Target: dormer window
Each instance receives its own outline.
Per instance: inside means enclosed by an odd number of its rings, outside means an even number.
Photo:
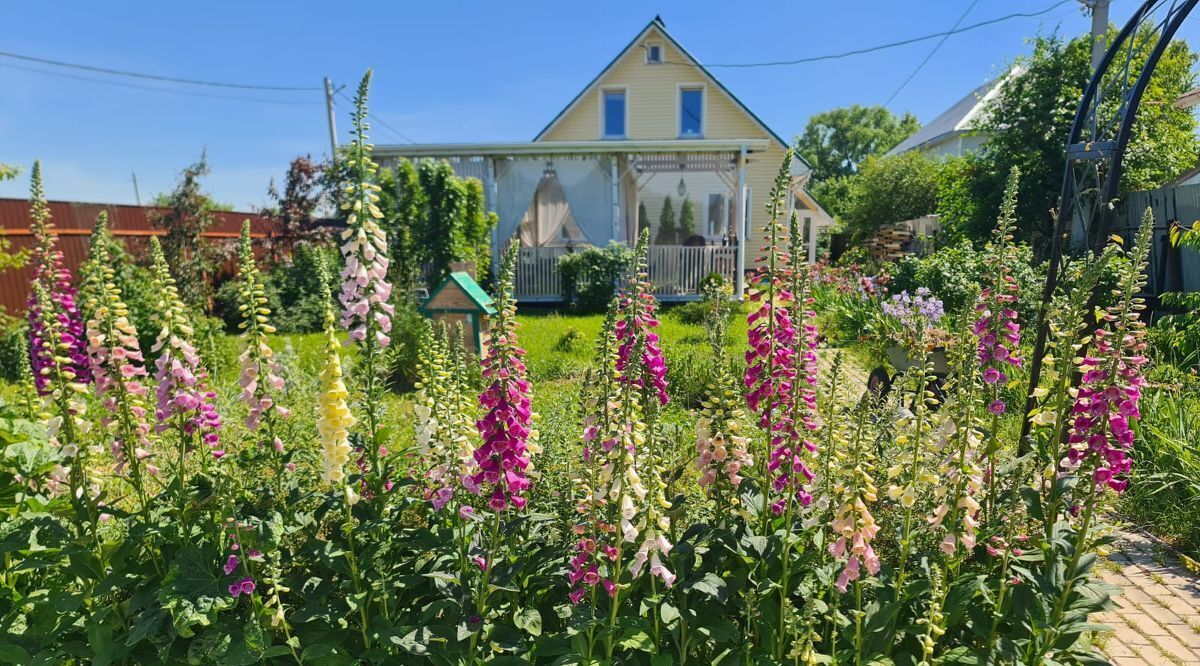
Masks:
[[[647,64],[660,64],[663,62],[662,57],[662,47],[660,43],[648,43],[646,46],[646,60]]]

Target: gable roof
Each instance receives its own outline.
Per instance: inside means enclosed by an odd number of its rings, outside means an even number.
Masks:
[[[451,273],[446,280],[434,290],[419,309],[426,313],[439,308],[428,308],[429,304],[433,303],[436,298],[449,284],[454,283],[464,292],[479,309],[487,314],[491,315],[497,312],[492,297],[484,291],[480,285],[467,272],[457,271]]]
[[[976,88],[926,125],[891,149],[886,155],[896,155],[933,144],[942,139],[969,131],[973,123],[997,95],[1001,86],[1009,79],[1020,75],[1024,71],[1019,67],[1015,67],[1003,75],[988,81]]]
[[[660,16],[655,16],[564,108],[534,137],[533,141],[538,141],[546,134],[579,103],[587,93],[597,86],[603,77],[636,46],[649,31],[655,29],[693,65],[758,125],[782,146],[786,148],[790,145],[755,114],[711,73],[672,36],[668,33]],[[812,168],[803,158],[796,155],[807,167]]]

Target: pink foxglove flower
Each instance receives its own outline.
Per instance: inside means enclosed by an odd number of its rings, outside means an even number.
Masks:
[[[386,234],[377,222],[384,217],[378,206],[380,186],[373,183],[378,167],[371,159],[371,147],[366,134],[368,130],[366,102],[371,75],[369,70],[361,82],[355,98],[354,125],[354,141],[345,161],[351,174],[342,197],[347,227],[341,236],[341,252],[345,261],[339,298],[342,308],[342,326],[348,330],[352,341],[366,343],[368,351],[390,345],[391,317],[395,313],[390,302],[392,288],[387,279],[389,264]]]
[[[193,438],[197,437],[213,451],[218,448],[221,420],[215,408],[215,393],[208,386],[208,372],[191,340],[193,331],[187,311],[181,300],[157,237],[151,237],[152,275],[154,289],[158,299],[155,316],[160,330],[152,350],[159,354],[156,365],[157,430],[162,432],[172,427],[178,428],[182,436]]]
[[[45,304],[39,302],[35,292],[31,294],[27,313],[30,326],[30,359],[36,390],[44,396],[51,392],[48,368],[53,365],[70,381],[86,384],[91,381],[83,320],[77,305],[76,292],[70,273],[63,264],[63,253],[57,246],[49,207],[45,199],[39,160],[35,161],[31,173],[30,230],[34,238],[33,257],[33,283],[40,286],[50,298]],[[47,351],[45,326],[47,320],[41,312],[44,307],[52,317],[58,329],[54,346],[62,347],[51,356]]]
[[[1107,489],[1122,493],[1127,489],[1132,465],[1131,451],[1135,440],[1133,425],[1140,417],[1139,401],[1146,381],[1141,372],[1148,361],[1145,324],[1140,319],[1139,312],[1144,306],[1138,295],[1145,284],[1145,272],[1153,234],[1154,218],[1152,211],[1146,208],[1133,248],[1124,251],[1127,262],[1122,266],[1117,289],[1118,301],[1106,309],[1101,318],[1101,326],[1092,333],[1092,349],[1079,362],[1080,382],[1072,409],[1067,454],[1061,464],[1065,473],[1073,472],[1090,476],[1095,497]]]
[[[1019,286],[1012,274],[1012,267],[1019,259],[1013,245],[1012,227],[1015,222],[1016,189],[1020,171],[1014,170],[1009,179],[993,239],[989,244],[985,262],[987,267],[987,284],[982,291],[974,308],[977,318],[971,329],[977,340],[977,359],[983,371],[983,382],[990,386],[988,411],[997,417],[1008,410],[1000,392],[1008,380],[1011,369],[1021,367],[1020,344],[1020,326],[1014,306],[1018,299]]]
[[[532,427],[533,415],[523,350],[518,343],[515,299],[513,294],[518,245],[514,242],[506,253],[500,277],[497,312],[493,319],[482,375],[487,387],[479,397],[479,403],[487,413],[477,423],[477,431],[483,442],[472,454],[478,470],[469,477],[468,485],[487,497],[487,506],[496,513],[511,507],[522,510],[526,503],[525,492],[530,486],[529,474],[532,455],[540,450],[536,443],[536,433]]]
[[[142,502],[146,501],[142,484],[142,461],[151,457],[154,447],[150,440],[151,429],[145,364],[138,340],[138,332],[129,320],[121,291],[116,284],[107,247],[103,239],[107,233],[107,214],[102,212],[97,223],[98,241],[93,249],[93,261],[88,308],[92,315],[87,324],[88,349],[96,395],[100,398],[102,410],[101,423],[109,436],[109,447],[116,462],[115,471],[119,474],[128,472]]]

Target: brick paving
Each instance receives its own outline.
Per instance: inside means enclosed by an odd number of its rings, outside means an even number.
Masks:
[[[1148,664],[1185,666],[1200,665],[1200,574],[1184,567],[1168,547],[1142,531],[1131,528],[1119,531],[1119,538],[1107,560],[1100,565],[1102,579],[1123,589],[1116,601],[1117,608],[1095,616],[1093,620],[1110,626],[1113,631],[1097,637],[1097,642],[1116,666],[1144,666]]]
[[[1112,631],[1097,635],[1095,640],[1115,666],[1200,666],[1200,571],[1190,571],[1172,554],[1172,550],[1150,535],[1134,527],[1118,531],[1119,540],[1113,544],[1111,553],[1099,566],[1101,579],[1122,588],[1122,594],[1114,600],[1118,608],[1097,615],[1091,620],[1110,626]],[[865,391],[867,372],[847,355],[843,367],[844,376],[843,389],[848,396],[860,396]],[[832,350],[826,349],[820,356],[822,374],[827,373]]]

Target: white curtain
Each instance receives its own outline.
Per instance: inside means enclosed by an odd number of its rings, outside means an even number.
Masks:
[[[556,240],[560,227],[576,225],[561,186],[557,178],[552,175],[542,179],[535,196],[533,204],[525,214],[520,227],[520,239],[523,247],[543,246]]]
[[[555,160],[554,167],[571,212],[580,229],[590,243],[597,246],[604,246],[613,238],[612,219],[612,190],[609,158]]]
[[[518,228],[533,199],[544,170],[544,161],[539,159],[509,160],[496,160],[497,198],[495,208],[498,218],[495,231],[497,242],[493,244],[493,267],[499,267],[501,254]]]

